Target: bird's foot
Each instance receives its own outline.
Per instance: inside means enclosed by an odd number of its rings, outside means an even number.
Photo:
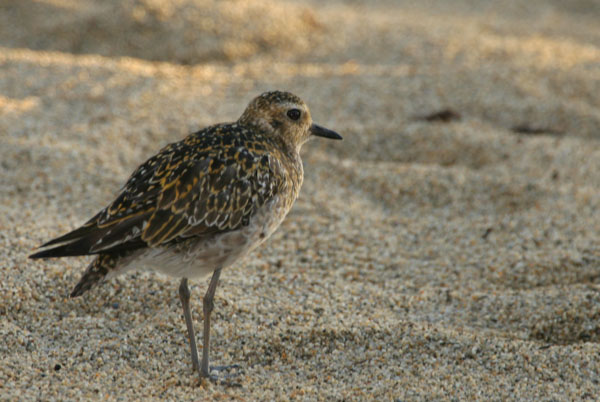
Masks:
[[[243,372],[242,367],[237,364],[222,366],[211,366],[208,372],[200,372],[201,380],[208,380],[212,382],[217,384],[222,385],[229,387],[242,387],[241,383],[233,381],[235,379],[239,377]]]
[[[233,373],[227,375],[230,375],[237,376],[241,374],[242,370],[242,367],[238,364],[231,364],[233,365],[217,366],[212,366],[210,367],[210,371],[223,372],[236,371]]]

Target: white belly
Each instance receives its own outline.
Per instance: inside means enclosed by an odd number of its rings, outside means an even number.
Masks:
[[[242,258],[272,235],[289,211],[276,196],[272,201],[264,206],[251,218],[249,225],[235,231],[223,233],[208,237],[190,240],[175,247],[146,249],[122,265],[114,274],[119,274],[133,269],[157,271],[168,275],[177,277],[196,278],[206,276],[218,268],[224,268]]]

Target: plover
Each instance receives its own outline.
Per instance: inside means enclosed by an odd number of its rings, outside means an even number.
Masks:
[[[300,98],[289,92],[273,91],[264,93],[253,99],[236,122],[213,125],[194,133],[182,140],[168,145],[136,169],[113,201],[82,226],[41,246],[44,250],[35,253],[29,258],[45,258],[90,255],[96,255],[71,293],[71,297],[79,296],[105,280],[133,269],[149,269],[180,278],[179,292],[188,333],[193,367],[203,377],[209,377],[210,320],[214,296],[222,269],[234,263],[266,240],[281,223],[297,198],[303,181],[303,167],[299,152],[303,144],[312,136],[341,139],[340,134],[313,123],[308,107]],[[198,278],[211,273],[212,277],[203,300],[204,323],[202,361],[199,365],[196,342],[189,303],[188,278]]]

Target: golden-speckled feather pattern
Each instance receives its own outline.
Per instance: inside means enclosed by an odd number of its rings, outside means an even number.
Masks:
[[[300,146],[309,139],[312,122],[308,108],[297,96],[286,92],[275,91],[262,94],[251,102],[237,122],[212,126],[192,134],[181,141],[169,144],[135,170],[114,201],[79,228],[43,245],[46,249],[31,256],[37,258],[98,254],[71,295],[77,296],[113,273],[118,273],[134,263],[141,262],[163,272],[186,277],[198,270],[213,270],[229,264],[259,244],[275,230],[290,209],[298,195],[303,179],[302,163],[299,154]],[[294,115],[285,114],[294,109]],[[196,268],[204,263],[206,268]]]
[[[70,241],[66,250],[81,255],[163,245],[177,239],[210,234],[237,229],[248,224],[250,217],[268,200],[283,190],[298,191],[301,184],[301,164],[289,158],[288,171],[280,161],[282,156],[271,139],[237,123],[212,126],[193,134],[179,142],[167,145],[156,155],[137,168],[114,201],[80,228],[62,237],[45,244],[47,246]]]
[[[273,160],[274,145],[269,139],[236,123],[214,126],[191,135],[184,140],[167,146],[135,171],[116,200],[86,225],[93,225],[100,229],[116,228],[115,232],[109,231],[90,248],[92,252],[106,251],[124,242],[140,238],[147,246],[154,247],[176,239],[238,229],[249,222],[249,218],[268,200],[281,191],[287,181],[297,179],[297,175],[286,173],[280,164]]]

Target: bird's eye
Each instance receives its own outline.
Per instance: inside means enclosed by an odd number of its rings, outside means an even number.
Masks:
[[[299,109],[295,109],[295,108],[287,111],[287,115],[290,119],[294,120],[298,120],[299,119],[301,115],[301,111]]]

